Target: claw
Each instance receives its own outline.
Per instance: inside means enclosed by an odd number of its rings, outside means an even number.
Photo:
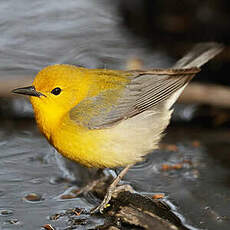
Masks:
[[[109,202],[111,199],[113,191],[109,190],[105,196],[103,201],[97,206],[90,211],[91,214],[95,214],[99,212],[102,214],[103,214],[104,209],[108,208],[110,206]]]

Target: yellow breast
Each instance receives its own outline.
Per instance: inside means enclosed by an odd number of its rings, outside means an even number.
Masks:
[[[53,130],[51,137],[51,144],[64,156],[79,163],[88,167],[104,168],[107,167],[117,167],[122,165],[126,165],[126,162],[121,162],[118,156],[119,152],[114,149],[114,141],[115,141],[111,132],[107,132],[110,130],[90,130],[82,126],[78,125],[71,120],[66,117],[57,128]]]
[[[158,143],[161,137],[163,130],[167,127],[171,114],[168,110],[163,110],[160,115],[153,111],[147,111],[132,118],[123,121],[110,128],[90,130],[75,123],[66,116],[61,123],[52,133],[51,142],[60,153],[64,156],[88,167],[105,168],[113,168],[135,163],[142,160],[142,157],[151,151],[157,148]],[[156,115],[157,118],[161,117],[161,121],[156,122]]]

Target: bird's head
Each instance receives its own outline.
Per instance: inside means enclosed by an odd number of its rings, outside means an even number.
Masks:
[[[89,84],[87,84],[87,77],[84,68],[81,68],[69,65],[53,65],[45,68],[37,74],[32,85],[28,87],[18,88],[12,91],[13,93],[22,94],[30,96],[30,100],[32,104],[34,110],[35,116],[39,126],[46,126],[47,128],[51,127],[56,124],[60,121],[61,117],[67,113],[83,99],[87,95]]]

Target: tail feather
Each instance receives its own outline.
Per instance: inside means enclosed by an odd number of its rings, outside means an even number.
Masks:
[[[223,45],[218,43],[213,42],[210,42],[206,43],[200,43],[195,46],[191,51],[176,63],[173,67],[174,68],[183,68],[200,67],[203,65],[215,56],[220,53],[223,49]]]
[[[191,51],[177,62],[173,67],[174,68],[179,69],[183,68],[184,69],[196,67],[197,68],[201,67],[203,65],[223,50],[223,45],[214,42],[210,42],[208,43],[201,43],[196,45]],[[167,109],[170,109],[175,102],[193,77],[196,75],[194,74],[186,77],[185,76],[186,79],[185,84],[181,88],[171,95],[167,101],[165,103]]]

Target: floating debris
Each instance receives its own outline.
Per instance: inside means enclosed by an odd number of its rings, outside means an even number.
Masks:
[[[42,196],[36,193],[30,193],[26,195],[23,199],[24,200],[32,202],[42,201],[43,200]]]
[[[64,194],[60,196],[60,199],[73,199],[77,197],[76,195],[70,194]]]
[[[160,194],[155,194],[151,197],[154,199],[161,199],[165,197],[166,196],[162,193],[158,193]]]
[[[13,213],[13,211],[11,210],[0,210],[0,216],[5,216],[14,214]]]
[[[47,230],[55,230],[55,229],[52,225],[48,224],[45,225],[41,227]]]

